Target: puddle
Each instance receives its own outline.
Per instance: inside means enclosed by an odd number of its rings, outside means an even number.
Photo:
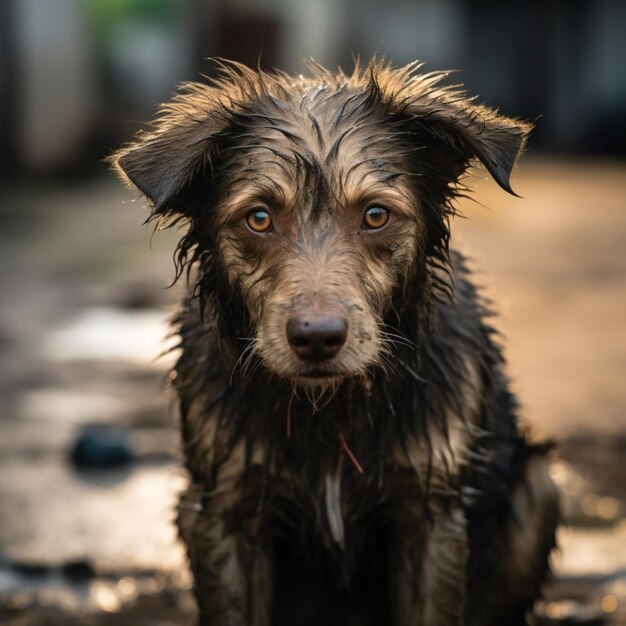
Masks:
[[[564,527],[559,529],[558,536],[559,551],[553,557],[559,574],[576,575],[598,575],[622,570],[626,573],[626,518],[614,528],[606,529],[599,529]]]
[[[128,410],[127,402],[110,395],[84,392],[72,389],[50,388],[43,388],[23,393],[19,399],[17,414],[20,418],[50,422],[78,424],[89,422],[95,422],[110,421],[120,417]]]
[[[172,347],[172,342],[165,339],[168,335],[170,312],[158,310],[126,310],[104,307],[98,307],[83,311],[66,324],[51,332],[43,342],[42,353],[46,359],[57,362],[82,361],[126,361],[144,364],[164,369],[172,362],[172,354],[158,357]]]
[[[105,576],[94,575],[80,579],[70,577],[61,569],[50,569],[34,574],[20,572],[10,565],[0,565],[0,581],[9,577],[16,583],[10,588],[0,588],[0,621],[4,624],[17,625],[56,626],[60,624],[76,626],[107,624],[172,624],[188,624],[195,609],[190,592],[192,581],[186,569],[169,574],[151,571],[131,571]],[[137,619],[142,615],[149,620]]]
[[[178,540],[174,519],[178,494],[187,482],[175,463],[144,466],[84,474],[75,472],[69,465],[53,459],[16,459],[1,467],[3,480],[0,490],[0,543],[7,558],[13,562],[37,563],[49,566],[59,566],[70,561],[89,561],[100,571],[121,571],[150,568],[160,571],[173,571],[179,569],[184,561],[184,551]]]

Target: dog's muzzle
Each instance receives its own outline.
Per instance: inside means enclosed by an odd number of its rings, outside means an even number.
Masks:
[[[314,313],[290,318],[286,325],[286,332],[289,345],[295,353],[301,360],[309,362],[320,362],[329,360],[337,355],[347,340],[348,332],[348,320],[334,313]]]

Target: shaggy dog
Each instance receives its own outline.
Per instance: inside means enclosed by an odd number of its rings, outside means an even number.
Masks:
[[[185,460],[191,483],[179,506],[179,525],[193,572],[202,626],[349,624],[514,626],[525,623],[547,572],[558,517],[557,496],[546,469],[545,447],[530,445],[520,432],[487,304],[476,292],[462,256],[448,247],[455,199],[466,190],[458,180],[476,158],[508,193],[510,174],[530,127],[476,104],[459,89],[442,86],[443,73],[419,74],[416,62],[398,69],[375,59],[348,75],[311,64],[309,77],[263,72],[224,61],[220,78],[210,84],[186,83],[171,103],[164,105],[152,128],[111,158],[119,173],[150,200],[153,219],[187,226],[177,251],[178,272],[188,271],[190,294],[176,322],[182,352],[172,376],[180,404]]]

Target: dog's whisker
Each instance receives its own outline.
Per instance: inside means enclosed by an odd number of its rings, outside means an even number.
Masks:
[[[248,355],[243,364],[241,371],[243,377],[248,379],[252,378],[256,370],[261,366],[262,362],[260,358],[257,358],[256,349],[250,351]]]
[[[427,382],[423,377],[419,376],[415,370],[408,364],[403,360],[401,358],[397,358],[397,361],[403,368],[416,382],[423,383]]]
[[[247,362],[249,365],[249,367],[246,367],[246,377],[250,379],[254,377],[255,372],[260,368],[261,368],[263,364],[262,359],[258,358],[253,358],[257,355],[251,355]]]
[[[400,338],[406,342],[416,348],[416,344],[403,334],[400,330],[393,326],[387,323],[384,323],[380,325],[384,329],[389,329],[393,332],[386,331],[388,330],[382,330],[386,335]]]
[[[233,378],[236,370],[239,365],[241,365],[241,370],[243,374],[245,368],[245,364],[246,360],[253,355],[255,348],[255,344],[253,338],[250,344],[244,348],[239,357],[232,368],[229,380],[229,386],[232,386],[233,382]]]
[[[413,350],[415,349],[416,345],[403,337],[397,337],[381,331],[380,333],[381,337],[384,341],[384,344],[390,344],[394,346],[404,346]]]

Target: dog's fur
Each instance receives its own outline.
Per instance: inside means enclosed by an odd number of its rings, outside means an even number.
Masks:
[[[449,222],[456,198],[466,190],[458,181],[474,158],[480,160],[500,186],[510,192],[509,175],[531,128],[477,104],[458,89],[441,86],[442,73],[420,74],[415,63],[399,69],[375,60],[347,75],[311,64],[309,77],[294,77],[222,63],[222,77],[211,84],[187,84],[157,118],[155,126],[111,159],[121,175],[150,199],[153,218],[188,226],[177,253],[178,273],[188,270],[193,288],[176,324],[182,352],[172,377],[180,400],[185,457],[192,483],[180,501],[179,524],[193,570],[201,624],[215,626],[288,624],[516,625],[525,623],[547,573],[558,515],[556,491],[548,475],[544,447],[527,444],[517,426],[515,400],[509,392],[487,305],[474,289],[462,255],[449,250]],[[335,357],[310,365],[289,345],[285,324],[295,316],[332,314],[345,320],[349,333]],[[369,231],[362,225],[364,211],[373,206],[384,206],[392,215],[384,228]],[[267,232],[255,233],[246,224],[247,214],[263,209],[274,222]]]

